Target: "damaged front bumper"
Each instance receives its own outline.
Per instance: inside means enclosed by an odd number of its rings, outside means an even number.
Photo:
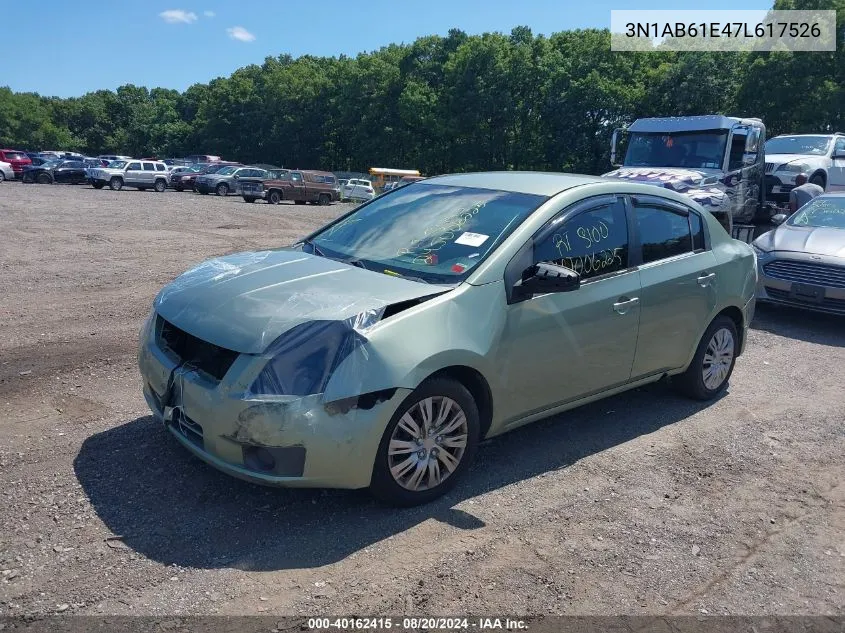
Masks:
[[[326,403],[322,394],[301,397],[289,396],[254,397],[240,388],[239,375],[251,373],[253,358],[241,354],[223,380],[217,381],[199,371],[178,363],[156,345],[154,336],[147,335],[141,341],[139,361],[145,399],[153,413],[185,448],[210,465],[233,476],[260,484],[291,487],[363,488],[369,485],[375,458],[382,435],[391,417],[410,390],[394,389],[369,397]]]

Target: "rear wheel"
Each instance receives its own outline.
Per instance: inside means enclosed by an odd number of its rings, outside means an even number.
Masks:
[[[681,393],[696,400],[710,400],[724,390],[733,371],[739,347],[739,338],[736,325],[733,320],[726,316],[718,316],[710,325],[701,340],[691,363],[684,373],[674,378],[673,382]]]
[[[37,175],[36,181],[37,183],[42,184],[51,184],[53,181],[52,177],[45,173],[44,173]]]
[[[114,177],[110,180],[109,185],[112,190],[117,191],[121,190],[123,186],[123,180],[118,177]]]
[[[162,180],[157,180],[154,186],[154,190],[159,193],[165,192],[167,187],[167,185],[166,181]]]
[[[453,487],[469,466],[479,442],[480,426],[477,405],[469,392],[462,384],[447,378],[434,378],[424,382],[402,402],[385,430],[376,456],[370,488],[373,495],[386,502],[402,506],[412,506],[430,501],[444,494]]]
[[[270,191],[267,197],[268,202],[275,205],[280,203],[282,199],[282,194],[278,191],[274,190]]]
[[[327,206],[331,203],[331,198],[329,194],[324,193],[319,195],[318,202],[319,206]]]
[[[216,188],[216,195],[220,196],[224,196],[228,195],[229,191],[229,186],[225,183],[220,183]]]
[[[254,203],[256,199],[255,197],[243,197],[244,201],[248,203]]]

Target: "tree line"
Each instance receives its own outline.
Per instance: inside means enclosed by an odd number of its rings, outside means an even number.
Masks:
[[[676,116],[718,113],[762,118],[772,134],[845,131],[845,0],[777,0],[775,9],[838,8],[838,50],[830,53],[611,52],[608,30],[571,30],[545,37],[519,26],[509,34],[492,33],[472,36],[454,28],[444,37],[432,36],[351,57],[280,56],[236,70],[231,76],[193,85],[184,91],[128,85],[65,99],[0,89],[0,146],[22,149],[68,149],[90,154],[110,153],[163,157],[207,153],[247,162],[333,170],[362,170],[374,165],[418,169],[427,174],[494,169],[530,169],[600,173],[608,168],[611,130],[644,116]]]

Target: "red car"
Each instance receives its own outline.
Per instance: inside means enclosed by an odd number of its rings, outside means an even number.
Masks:
[[[0,161],[10,163],[16,179],[21,179],[24,167],[31,165],[32,163],[31,159],[22,151],[7,149],[0,149]]]

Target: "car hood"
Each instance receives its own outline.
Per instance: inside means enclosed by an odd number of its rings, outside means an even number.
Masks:
[[[726,183],[720,181],[721,172],[719,170],[652,167],[623,167],[616,170],[603,174],[604,177],[646,183],[672,190],[682,194],[700,204],[712,212],[727,212],[732,205],[726,191]]]
[[[782,225],[776,229],[768,232],[755,241],[755,245],[765,251],[777,251],[798,252],[845,258],[845,230],[825,227],[803,227],[787,225]]]
[[[311,320],[342,320],[370,311],[377,317],[385,306],[443,292],[448,288],[409,280],[364,269],[288,248],[278,250],[240,253],[207,261],[183,274],[163,289],[155,299],[154,308],[160,316],[190,334],[219,346],[242,353],[261,353],[277,338],[292,327]]]
[[[809,162],[818,161],[826,157],[823,156],[800,154],[766,154],[765,162],[774,164],[776,167],[782,164],[793,162]]]

